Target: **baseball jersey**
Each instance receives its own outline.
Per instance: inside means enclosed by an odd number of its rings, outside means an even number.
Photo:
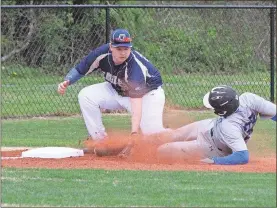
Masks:
[[[276,105],[255,94],[246,92],[242,94],[239,98],[240,105],[239,106],[235,113],[225,118],[221,117],[214,119],[214,123],[213,127],[210,131],[210,139],[215,145],[218,149],[227,155],[233,152],[242,151],[247,149],[246,143],[250,138],[257,120],[257,116],[266,118],[270,118],[276,115]]]
[[[82,75],[86,75],[97,69],[100,69],[104,73],[105,81],[110,82],[113,87],[119,94],[123,96],[134,97],[141,97],[148,92],[157,88],[162,85],[162,79],[160,74],[158,70],[143,56],[138,52],[132,49],[130,55],[126,61],[119,65],[115,65],[113,61],[111,52],[109,49],[109,44],[106,44],[99,47],[92,51],[75,67],[78,72]]]

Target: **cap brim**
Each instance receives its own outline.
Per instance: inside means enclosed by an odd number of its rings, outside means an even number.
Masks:
[[[111,45],[114,47],[130,47],[128,48],[132,47],[132,44],[130,43],[122,43],[118,44],[112,43]]]
[[[210,105],[209,101],[209,97],[210,93],[209,91],[208,94],[207,92],[203,98],[203,103],[206,108],[211,109],[215,109]]]

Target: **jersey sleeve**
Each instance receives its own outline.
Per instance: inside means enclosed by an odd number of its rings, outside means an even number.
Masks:
[[[248,150],[247,146],[242,135],[241,130],[238,126],[230,124],[227,122],[222,124],[222,132],[224,142],[232,151],[233,152]]]
[[[230,165],[245,164],[249,162],[249,154],[248,150],[243,150],[245,151],[240,151],[234,152],[230,155],[223,157],[213,157],[212,159],[214,162],[214,164],[223,165]]]
[[[259,115],[263,118],[271,118],[275,116],[276,114],[276,105],[273,103],[257,95],[252,93],[246,92],[247,93],[243,93],[240,97],[240,102],[241,102],[245,103],[248,107],[259,113]]]
[[[76,69],[81,75],[85,75],[90,72],[91,72],[99,67],[99,61],[97,61],[103,59],[100,57],[108,55],[109,49],[109,45],[107,44],[105,44],[93,50],[83,59],[82,59],[80,63],[76,65]]]

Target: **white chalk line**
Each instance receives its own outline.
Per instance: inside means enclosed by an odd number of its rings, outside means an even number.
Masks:
[[[10,151],[23,150],[27,150],[34,149],[34,147],[1,147],[1,151]]]
[[[5,160],[14,159],[22,159],[24,157],[1,157],[1,160]]]
[[[27,147],[1,147],[1,151],[11,151],[22,150],[22,151],[31,149],[33,148]],[[20,156],[15,156],[13,157],[1,157],[1,160],[9,160],[20,159],[24,158],[22,156],[18,157]]]

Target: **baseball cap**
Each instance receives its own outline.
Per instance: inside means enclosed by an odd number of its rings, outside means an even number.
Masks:
[[[132,47],[132,39],[129,33],[126,29],[117,29],[115,30],[114,30],[111,36],[111,45],[114,47]]]

